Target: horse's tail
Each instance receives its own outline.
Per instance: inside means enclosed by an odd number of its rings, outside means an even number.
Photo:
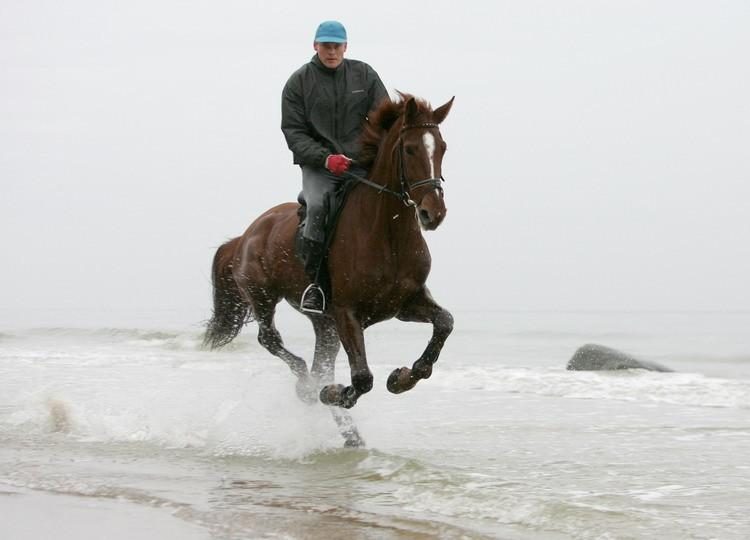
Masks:
[[[232,341],[239,333],[245,324],[252,319],[252,312],[251,308],[241,295],[240,290],[232,274],[232,267],[234,246],[238,239],[233,239],[219,247],[214,257],[212,268],[213,298],[213,312],[207,327],[203,342],[204,347],[212,349],[221,347]]]

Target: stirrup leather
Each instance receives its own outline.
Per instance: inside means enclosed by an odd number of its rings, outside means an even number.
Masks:
[[[300,311],[321,314],[325,311],[326,306],[326,302],[325,295],[320,287],[316,283],[312,283],[307,286],[302,295],[300,302]],[[313,307],[305,307],[305,300],[309,292],[312,296],[316,294],[316,291],[320,296],[322,303],[320,309]]]

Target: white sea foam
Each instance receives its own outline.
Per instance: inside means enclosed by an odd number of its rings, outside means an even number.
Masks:
[[[529,394],[576,399],[597,399],[661,403],[702,407],[729,407],[750,408],[750,380],[735,380],[709,377],[694,373],[660,373],[641,370],[621,370],[610,372],[592,372],[566,371],[562,369],[535,369],[470,367],[464,370],[447,370],[434,380],[446,389]]]

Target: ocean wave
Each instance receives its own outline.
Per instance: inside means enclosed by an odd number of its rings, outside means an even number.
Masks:
[[[16,345],[37,345],[53,342],[57,345],[87,345],[93,348],[105,344],[109,346],[120,344],[129,347],[140,347],[170,351],[200,351],[205,350],[203,346],[204,328],[184,330],[164,330],[129,328],[79,328],[57,327],[40,327],[9,332],[0,332],[0,341]],[[258,347],[255,339],[246,338],[239,338],[222,348],[223,351],[248,351]]]
[[[0,337],[7,340],[44,339],[60,338],[67,339],[94,339],[98,338],[119,341],[131,340],[148,341],[174,339],[182,333],[158,330],[129,328],[117,328],[113,327],[95,328],[51,327],[37,327],[18,331],[0,333]]]
[[[485,391],[528,394],[575,399],[597,399],[662,403],[700,407],[727,407],[750,408],[750,381],[709,377],[694,373],[657,373],[641,370],[619,370],[615,372],[574,372],[558,369],[485,368],[473,367],[460,371],[452,371],[436,379],[441,386],[455,390]]]

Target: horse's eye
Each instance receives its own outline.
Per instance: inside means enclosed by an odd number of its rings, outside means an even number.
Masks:
[[[417,149],[416,145],[405,145],[405,150],[407,154],[411,155],[415,155],[417,151]]]

